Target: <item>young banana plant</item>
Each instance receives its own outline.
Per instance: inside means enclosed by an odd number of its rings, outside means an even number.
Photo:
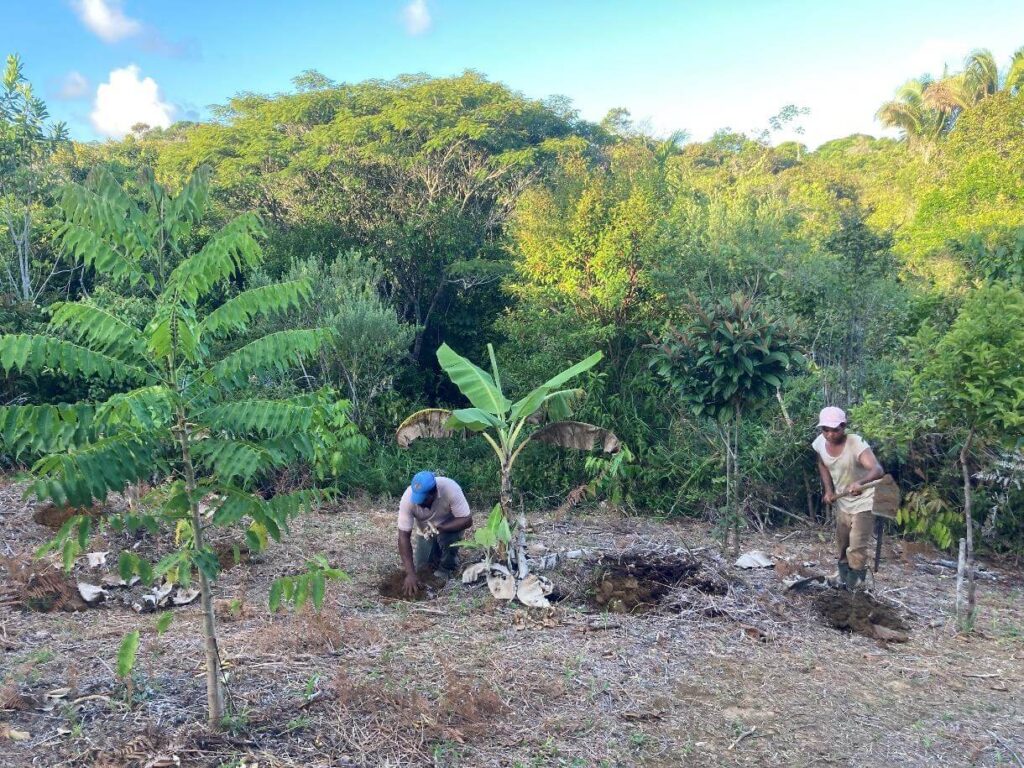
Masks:
[[[568,420],[572,401],[584,394],[582,389],[563,388],[568,382],[596,365],[602,358],[600,351],[559,373],[535,388],[515,403],[504,394],[492,345],[488,344],[491,373],[485,371],[444,344],[436,352],[441,367],[473,407],[457,409],[425,409],[412,414],[399,426],[396,437],[400,447],[408,447],[413,440],[423,437],[442,438],[463,430],[479,433],[490,445],[500,465],[500,506],[506,520],[514,526],[513,544],[508,553],[509,566],[521,581],[530,574],[525,545],[526,518],[521,508],[516,515],[513,509],[511,486],[511,470],[524,448],[531,442],[542,442],[587,451],[599,448],[606,453],[615,453],[620,450],[620,440],[608,430],[591,424]]]

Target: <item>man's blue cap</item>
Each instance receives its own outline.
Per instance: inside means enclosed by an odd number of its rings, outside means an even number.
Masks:
[[[424,470],[414,475],[410,484],[411,492],[410,500],[417,505],[422,505],[425,501],[428,495],[436,489],[436,481],[434,473]]]

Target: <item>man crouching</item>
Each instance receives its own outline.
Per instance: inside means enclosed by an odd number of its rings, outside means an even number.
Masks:
[[[464,531],[472,526],[472,514],[464,493],[458,484],[449,478],[436,476],[430,470],[416,473],[401,499],[398,516],[398,549],[406,576],[403,585],[403,592],[411,597],[418,589],[417,570],[426,567],[437,568],[442,572],[437,575],[449,578],[457,567],[457,548],[451,546],[461,539]],[[411,540],[415,521],[418,536],[414,554]]]

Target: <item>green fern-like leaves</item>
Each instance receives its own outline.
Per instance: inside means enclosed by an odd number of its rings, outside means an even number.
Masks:
[[[25,454],[57,453],[84,444],[93,434],[95,407],[88,404],[53,404],[0,407],[0,450],[18,460]]]
[[[92,441],[83,447],[49,455],[39,460],[33,468],[33,473],[37,478],[32,489],[39,498],[51,498],[55,503],[84,507],[106,499],[109,492],[123,490],[128,483],[134,483],[153,474],[160,466],[160,433],[145,434],[125,433]]]
[[[297,365],[300,360],[313,358],[329,334],[328,329],[310,329],[306,330],[287,330],[269,334],[246,345],[228,355],[209,369],[209,379],[214,383],[237,386],[246,382],[249,375],[271,371],[281,373]]]
[[[244,269],[256,267],[260,261],[260,251],[257,239],[263,235],[263,227],[254,213],[247,213],[237,218],[218,233],[196,254],[186,259],[174,269],[169,279],[167,290],[177,295],[188,305],[194,305],[201,298],[207,295],[213,287],[226,281]]]
[[[94,231],[77,223],[67,222],[57,231],[66,253],[72,258],[111,278],[116,283],[123,283],[133,287],[143,275],[138,261],[112,248]]]
[[[244,292],[226,302],[208,315],[199,327],[199,335],[208,335],[214,338],[221,338],[229,334],[245,331],[255,317],[270,317],[301,306],[307,301],[311,294],[311,288],[307,280],[297,280],[255,288]]]
[[[235,436],[244,436],[257,435],[266,438],[285,436],[309,431],[313,416],[313,408],[282,400],[257,400],[247,399],[214,406],[201,413],[203,420]]]
[[[128,364],[117,358],[62,339],[40,335],[15,334],[0,337],[0,367],[8,375],[13,371],[24,373],[38,373],[48,370],[58,371],[73,377],[93,377],[104,381],[122,384],[129,383],[147,383],[153,379],[150,373],[135,365]]]
[[[105,310],[88,304],[77,302],[64,302],[55,304],[51,308],[52,315],[49,325],[51,331],[61,333],[72,340],[93,350],[116,358],[127,364],[145,367],[144,355],[145,343],[141,333]]]

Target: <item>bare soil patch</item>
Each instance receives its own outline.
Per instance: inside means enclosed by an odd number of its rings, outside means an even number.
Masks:
[[[37,524],[56,530],[60,529],[67,520],[79,515],[83,515],[95,518],[104,515],[104,508],[98,504],[91,507],[76,507],[69,505],[59,505],[51,503],[38,505],[34,511],[32,517]]]

